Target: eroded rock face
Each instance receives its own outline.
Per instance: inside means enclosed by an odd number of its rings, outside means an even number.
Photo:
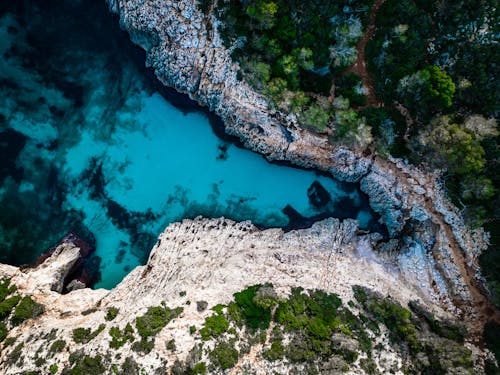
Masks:
[[[321,136],[299,128],[294,117],[275,111],[264,97],[256,92],[246,83],[237,79],[238,65],[232,62],[229,51],[224,47],[217,31],[217,20],[210,14],[204,14],[198,9],[196,0],[138,2],[134,0],[108,0],[109,9],[119,15],[121,27],[128,31],[132,40],[147,51],[147,65],[153,68],[158,79],[164,84],[188,95],[220,116],[224,122],[226,132],[240,138],[245,146],[264,155],[271,160],[286,160],[303,167],[310,167],[331,173],[333,177],[343,181],[361,181],[362,188],[368,195],[373,208],[382,215],[382,219],[393,236],[398,236],[408,220],[412,218],[423,221],[429,213],[423,208],[412,204],[415,196],[431,197],[435,202],[447,202],[443,194],[434,188],[436,176],[427,177],[419,171],[396,160],[386,162],[364,156],[343,146],[329,144],[326,136]],[[440,213],[447,217],[447,222],[454,223],[459,222],[459,233],[464,239],[464,226],[456,212],[449,208],[450,204],[444,203],[440,207],[448,206]],[[469,251],[470,241],[459,239],[462,249]],[[413,178],[413,183],[407,184],[401,182],[400,178],[407,175]],[[483,244],[479,244],[472,253],[477,253]]]
[[[334,147],[328,143],[327,138],[299,129],[294,118],[272,110],[264,97],[256,92],[244,82],[237,79],[238,66],[232,62],[229,51],[224,47],[216,29],[217,20],[210,15],[204,15],[197,7],[196,0],[168,1],[152,1],[144,2],[112,0],[107,2],[111,10],[119,14],[122,27],[130,33],[132,40],[147,51],[147,64],[153,68],[159,80],[164,84],[188,95],[220,116],[224,121],[226,132],[239,137],[247,147],[266,156],[269,160],[289,160],[300,166],[317,168],[332,173],[336,178],[347,181],[357,181],[369,170],[370,160],[344,147]]]
[[[369,234],[359,235],[356,221],[329,219],[314,224],[311,228],[284,233],[281,229],[259,230],[249,222],[236,223],[225,219],[200,219],[171,224],[160,236],[145,266],[137,267],[112,291],[79,289],[63,295],[53,291],[54,282],[64,275],[59,271],[78,258],[78,249],[63,245],[43,264],[32,270],[23,270],[8,266],[0,266],[0,277],[9,277],[22,294],[31,294],[35,301],[45,306],[44,314],[9,330],[9,337],[16,337],[18,342],[23,342],[22,361],[10,361],[14,345],[2,349],[0,370],[8,374],[32,370],[38,357],[49,358],[52,362],[67,366],[69,354],[79,350],[90,356],[110,354],[110,328],[114,326],[123,330],[128,323],[135,328],[137,317],[143,315],[149,307],[158,306],[163,302],[171,308],[183,307],[183,312],[156,335],[151,352],[145,354],[134,351],[132,342],[126,342],[119,350],[121,357],[111,362],[121,365],[126,358],[130,358],[146,371],[173,366],[176,359],[184,361],[200,338],[188,332],[191,326],[201,327],[206,316],[213,314],[212,310],[201,308],[197,305],[210,306],[229,303],[235,293],[251,285],[271,283],[280,297],[289,292],[291,288],[318,289],[338,294],[344,303],[354,299],[352,285],[362,285],[385,296],[389,294],[405,307],[410,300],[419,300],[422,305],[442,316],[451,317],[439,305],[440,294],[433,293],[430,285],[421,286],[406,278],[397,265],[381,258],[373,249],[380,237]],[[98,333],[87,342],[76,342],[73,330],[80,327]],[[65,340],[68,349],[55,353],[49,353],[52,341]],[[111,321],[104,319],[110,307],[117,309],[117,318]],[[355,343],[339,337],[339,343],[355,350]],[[358,365],[352,365],[351,374],[364,374]],[[173,339],[176,343],[174,352],[165,345]],[[393,353],[388,364],[398,363],[397,354]],[[258,364],[263,358],[251,358],[249,362]]]
[[[226,133],[238,136],[247,147],[266,156],[269,160],[287,160],[299,166],[315,168],[329,173],[337,179],[345,181],[360,181],[362,190],[368,195],[373,209],[381,215],[381,221],[387,226],[390,236],[398,241],[382,244],[380,248],[395,246],[404,258],[423,246],[427,269],[437,263],[442,266],[438,271],[443,281],[433,288],[445,293],[455,287],[455,305],[465,303],[461,308],[472,311],[472,305],[479,306],[487,303],[474,276],[478,273],[476,258],[486,245],[485,236],[480,230],[472,234],[464,224],[458,211],[448,201],[439,181],[439,173],[428,174],[395,159],[384,160],[373,156],[368,157],[342,146],[329,144],[326,136],[320,136],[299,128],[294,117],[276,111],[270,107],[266,99],[244,82],[237,79],[238,66],[230,58],[230,51],[224,47],[217,31],[217,20],[210,14],[204,14],[198,9],[196,0],[164,1],[108,0],[109,8],[119,15],[121,26],[128,31],[133,41],[145,49],[147,53],[147,64],[152,67],[160,81],[188,95],[220,116],[224,122]],[[423,227],[431,231],[428,235],[432,243],[423,244],[421,236],[418,238],[411,234]],[[412,273],[414,268],[410,268],[407,272]],[[405,261],[401,264],[412,264]]]

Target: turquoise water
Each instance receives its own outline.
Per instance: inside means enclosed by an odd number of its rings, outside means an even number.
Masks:
[[[307,224],[307,220],[290,221],[283,209],[289,205],[304,218],[321,216],[352,217],[358,219],[362,228],[374,226],[374,218],[358,188],[352,184],[343,184],[314,172],[270,164],[261,156],[233,145],[215,135],[205,112],[179,109],[159,93],[141,65],[143,56],[132,47],[126,36],[113,26],[114,21],[100,4],[85,8],[89,19],[61,34],[62,22],[72,14],[81,14],[81,5],[65,5],[65,16],[58,22],[59,3],[49,1],[44,5],[28,10],[22,7],[2,10],[0,21],[0,52],[6,57],[1,63],[0,146],[3,156],[0,172],[1,241],[0,260],[15,264],[32,261],[40,253],[56,243],[66,231],[73,230],[89,239],[95,239],[96,253],[89,267],[101,272],[95,287],[112,288],[133,268],[144,262],[159,233],[170,223],[199,215],[210,217],[224,216],[236,220],[250,220],[262,227],[293,227]],[[308,196],[308,189],[317,181],[328,193],[330,199],[315,207]],[[102,41],[102,24],[108,24],[106,33],[112,41]],[[43,21],[50,15],[56,19],[49,29]],[[57,41],[62,37],[68,49],[61,51]],[[23,22],[30,19],[30,26],[23,30]]]
[[[155,218],[141,225],[141,231],[156,235],[169,223],[200,214],[212,217],[224,216],[239,220],[249,219],[261,225],[282,227],[288,225],[288,217],[280,211],[288,204],[305,216],[312,216],[318,213],[309,203],[307,190],[316,179],[328,190],[334,202],[347,196],[355,206],[361,204],[357,189],[346,194],[338,183],[329,178],[318,176],[313,172],[278,166],[268,163],[260,155],[221,142],[213,133],[205,115],[198,113],[183,114],[155,92],[152,96],[141,96],[141,108],[136,114],[134,128],[117,128],[108,142],[95,141],[90,134],[84,133],[81,142],[69,149],[66,157],[65,172],[68,180],[77,180],[89,163],[89,159],[98,155],[106,181],[105,191],[107,196],[129,211],[134,212],[150,212]],[[96,286],[109,287],[124,276],[124,271],[140,263],[139,259],[128,253],[120,263],[115,262],[115,249],[120,248],[120,242],[129,243],[130,239],[125,231],[120,231],[104,213],[106,209],[101,202],[96,202],[89,198],[89,192],[76,190],[67,196],[67,206],[85,212],[84,223],[95,236],[98,244],[96,253],[102,258],[102,270],[107,278]],[[360,210],[356,217],[365,228],[371,218],[369,212]],[[227,147],[224,158],[219,157],[221,145]]]

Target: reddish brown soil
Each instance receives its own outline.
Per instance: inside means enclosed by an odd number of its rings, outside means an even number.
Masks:
[[[363,36],[358,43],[357,48],[357,60],[351,67],[346,70],[345,74],[353,73],[361,77],[363,86],[366,90],[367,106],[372,106],[379,107],[383,106],[383,103],[379,102],[375,94],[374,84],[368,72],[366,65],[366,55],[365,51],[367,43],[370,41],[374,34],[376,29],[376,17],[378,10],[385,0],[375,0],[375,1],[370,12],[369,20],[369,24]]]

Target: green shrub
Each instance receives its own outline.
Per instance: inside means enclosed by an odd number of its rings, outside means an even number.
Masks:
[[[132,375],[139,374],[139,370],[140,370],[139,366],[132,357],[127,357],[122,365],[122,370],[121,374],[124,375]]]
[[[14,325],[18,325],[24,321],[38,316],[42,314],[44,310],[44,306],[35,302],[28,296],[22,298],[18,304],[15,309],[11,320]]]
[[[96,312],[97,310],[98,312],[97,308],[91,308],[86,310],[85,310],[81,312],[81,316],[82,315],[84,316],[89,315]]]
[[[15,337],[8,337],[7,339],[6,337],[4,344],[4,348],[5,348],[11,345],[16,342],[17,338]]]
[[[378,375],[379,373],[375,362],[370,358],[364,358],[360,360],[360,364],[361,368],[365,371],[366,374],[371,375]]]
[[[63,340],[55,340],[57,341],[53,342],[49,350],[49,353],[56,353],[60,352],[65,348],[66,344],[67,343]]]
[[[11,313],[13,309],[18,303],[21,299],[21,297],[19,296],[13,296],[8,298],[7,298],[1,302],[0,303],[0,320],[3,320],[8,317]]]
[[[294,288],[289,298],[280,302],[275,314],[276,326],[283,326],[291,335],[290,341],[284,349],[284,355],[291,361],[295,363],[309,362],[314,360],[330,358],[335,353],[343,356],[347,361],[352,362],[357,356],[356,352],[332,345],[331,338],[333,332],[339,332],[359,340],[361,348],[366,351],[371,350],[371,342],[362,322],[347,309],[339,309],[343,303],[338,296],[320,291],[312,291],[306,292],[301,288]],[[280,349],[277,343],[275,349]]]
[[[145,339],[155,335],[173,319],[181,314],[184,308],[180,307],[175,309],[171,309],[165,306],[157,306],[155,307],[150,307],[144,315],[136,318],[136,328],[140,336]]]
[[[267,349],[269,350],[263,352],[263,357],[268,360],[271,361],[275,361],[280,359],[283,358],[285,350],[281,341],[274,341],[271,345],[270,349]]]
[[[119,309],[115,307],[109,307],[107,310],[106,316],[105,317],[106,321],[111,321],[115,319],[119,312]]]
[[[355,299],[360,303],[363,304],[367,301],[368,297],[367,290],[364,288],[356,285],[352,287]]]
[[[23,347],[24,349],[24,343],[19,343],[8,355],[6,363],[9,364],[14,364],[20,359],[22,352]]]
[[[238,360],[238,351],[230,343],[222,342],[215,347],[209,354],[209,357],[214,365],[224,370],[232,368],[236,364]]]
[[[200,328],[200,333],[203,339],[204,340],[208,340],[211,338],[215,338],[219,336],[223,333],[227,331],[229,327],[229,323],[222,313],[217,313],[217,314],[210,316],[205,319],[204,327]]]
[[[228,317],[236,326],[241,327],[242,327],[243,323],[244,323],[242,310],[240,308],[236,303],[232,302],[228,304],[227,309]]]
[[[173,319],[182,313],[183,309],[181,306],[174,309],[171,309],[164,305],[160,306],[150,307],[144,315],[136,318],[136,328],[141,338],[141,340],[133,344],[132,350],[144,353],[149,353],[154,346],[154,336]]]
[[[445,320],[440,321],[430,312],[426,310],[423,306],[414,301],[410,301],[409,306],[412,311],[420,318],[424,320],[429,326],[432,331],[440,336],[460,343],[464,342],[467,332],[466,327],[458,323],[453,322]]]
[[[105,368],[102,362],[102,357],[98,355],[94,357],[78,355],[73,355],[75,356],[70,356],[70,363],[73,365],[69,368],[66,368],[63,372],[64,374],[73,375],[87,375],[91,374],[94,375],[105,374]]]
[[[140,339],[142,340],[134,342],[132,346],[132,350],[142,353],[147,354],[154,348],[154,339],[150,339],[142,338]]]
[[[310,130],[320,134],[324,133],[328,130],[329,124],[330,119],[331,121],[332,115],[331,108],[325,107],[316,103],[310,105],[305,111],[300,114],[299,119],[302,126]]]
[[[14,293],[17,289],[18,288],[14,285],[10,285],[11,280],[7,278],[2,278],[4,279],[0,279],[0,303],[4,301],[8,295]]]
[[[247,288],[241,292],[234,294],[235,303],[239,308],[246,325],[253,329],[268,329],[271,318],[271,310],[269,307],[265,308],[255,302],[255,298],[259,289],[263,286],[259,285],[255,285]]]
[[[57,364],[52,364],[51,366],[50,364],[49,370],[51,374],[56,374],[58,370],[58,368]]]
[[[8,333],[8,330],[5,323],[4,322],[0,322],[0,342],[4,342],[2,341],[7,337]]]
[[[39,357],[35,359],[35,364],[37,367],[38,368],[42,367],[46,362],[46,359],[42,357]]]
[[[399,304],[388,299],[384,299],[380,301],[372,301],[367,307],[375,316],[379,320],[383,322],[395,337],[407,342],[411,351],[415,353],[421,350],[421,345],[418,340],[416,335],[417,333],[417,329],[410,319],[411,315],[409,311],[401,306]]]
[[[415,354],[422,350],[422,344],[418,338],[418,327],[413,323],[410,311],[401,306],[400,304],[390,298],[381,298],[362,287],[356,286],[353,288],[355,297],[375,319],[385,324],[391,334],[391,338],[395,340],[406,342],[412,354]]]
[[[85,344],[89,342],[95,338],[98,334],[104,330],[105,326],[106,325],[102,324],[94,331],[92,331],[91,328],[84,328],[80,327],[73,330],[73,339],[76,343],[80,343]]]
[[[176,349],[175,339],[173,339],[169,340],[166,344],[166,349],[171,351],[175,351]]]
[[[112,349],[117,349],[125,345],[127,341],[134,342],[134,331],[131,325],[128,323],[122,332],[118,327],[110,327],[109,334],[112,338],[109,345]]]
[[[207,370],[205,362],[200,362],[196,364],[191,368],[189,372],[190,375],[202,374],[206,374]]]

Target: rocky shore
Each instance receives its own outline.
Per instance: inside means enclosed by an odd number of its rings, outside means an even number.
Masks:
[[[487,235],[480,230],[471,231],[466,227],[458,211],[448,200],[441,184],[439,171],[427,173],[396,159],[385,159],[330,144],[327,138],[299,128],[294,117],[272,110],[265,98],[237,78],[238,66],[233,63],[217,32],[217,20],[209,13],[204,15],[193,0],[165,1],[107,0],[110,10],[119,16],[121,27],[129,32],[132,41],[147,51],[147,62],[162,83],[186,94],[221,117],[227,133],[238,137],[244,145],[274,161],[287,161],[298,166],[321,170],[342,181],[358,182],[388,230],[389,236],[359,231],[356,221],[329,219],[314,224],[311,228],[286,232],[280,229],[259,230],[248,222],[237,223],[224,219],[209,220],[200,218],[170,225],[160,236],[146,265],[136,268],[116,287],[109,291],[84,288],[61,294],[68,273],[83,255],[83,250],[74,243],[63,243],[42,263],[33,268],[19,268],[0,264],[0,274],[5,292],[0,302],[11,301],[11,309],[3,312],[5,335],[0,354],[0,372],[10,374],[38,371],[42,373],[186,373],[192,361],[216,367],[209,373],[267,373],[268,368],[285,373],[295,368],[306,370],[288,359],[268,359],[272,324],[258,339],[231,320],[221,337],[231,336],[239,352],[232,367],[226,369],[215,354],[222,338],[202,334],[210,316],[230,316],[229,310],[235,294],[253,285],[270,283],[281,305],[296,287],[333,293],[344,302],[346,316],[354,316],[364,324],[370,321],[369,301],[401,311],[413,303],[412,316],[406,309],[402,314],[406,329],[418,319],[423,321],[416,338],[394,345],[394,334],[382,318],[367,336],[373,343],[369,356],[361,344],[345,337],[331,338],[338,350],[325,373],[367,374],[367,360],[380,373],[402,373],[409,367],[432,361],[431,355],[422,351],[421,346],[443,354],[436,360],[452,374],[484,374],[484,360],[493,356],[481,346],[481,334],[485,322],[492,319],[500,322],[500,314],[490,303],[478,278],[477,257],[487,244]],[[439,336],[434,330],[441,322],[461,320],[468,330],[464,337]],[[30,314],[17,311],[24,300]],[[289,346],[294,339],[286,335],[281,339]],[[17,289],[7,289],[5,279]],[[345,325],[343,335],[352,334]]]
[[[406,307],[410,301],[416,301],[441,319],[455,319],[452,315],[426,299],[425,291],[412,287],[404,272],[378,255],[374,248],[377,238],[372,234],[359,234],[355,221],[330,219],[314,224],[311,228],[284,233],[281,229],[259,230],[249,222],[236,223],[225,219],[199,219],[171,224],[160,236],[146,265],[135,268],[113,291],[81,289],[61,295],[57,286],[80,255],[80,249],[72,244],[64,243],[42,264],[32,270],[0,265],[0,278],[7,278],[21,296],[30,296],[44,311],[20,324],[8,324],[8,340],[13,341],[1,351],[0,372],[8,374],[22,373],[56,364],[59,370],[76,366],[78,355],[93,358],[98,355],[102,368],[114,364],[120,368],[127,361],[149,373],[169,373],[175,364],[185,363],[197,345],[208,344],[197,332],[213,311],[205,307],[231,303],[233,294],[251,285],[271,283],[279,296],[286,296],[293,287],[336,293],[344,303],[355,300],[352,285],[358,285],[382,296],[390,295],[394,301]],[[152,307],[162,304],[181,313],[157,333],[149,352],[144,355],[133,343],[140,339],[138,318]],[[388,332],[380,337],[380,346],[373,353],[377,368],[383,373],[408,366],[408,358],[389,343]],[[119,351],[115,352],[112,327],[124,329],[127,325],[131,326],[130,342],[125,341]],[[273,364],[260,357],[251,359],[243,355],[238,366],[248,366],[259,373]],[[469,341],[466,346],[472,350],[474,366],[481,368],[485,354]],[[348,374],[362,374],[364,371],[359,360],[349,365]],[[59,350],[51,349],[57,340],[63,348]],[[79,331],[85,333],[88,328],[86,340],[81,339]],[[288,368],[287,361],[280,364],[282,370]],[[175,349],[165,344],[175,340]],[[242,333],[239,337],[240,343],[246,338]],[[356,303],[349,302],[352,309]]]
[[[238,66],[232,62],[229,51],[224,47],[217,31],[217,19],[209,12],[203,15],[194,0],[151,2],[139,2],[132,0],[107,0],[110,10],[119,15],[121,27],[129,32],[132,40],[147,51],[147,62],[162,83],[188,95],[220,116],[224,122],[226,132],[239,137],[245,146],[264,155],[270,160],[285,160],[299,166],[322,170],[343,181],[360,182],[361,189],[368,195],[372,208],[381,215],[381,222],[387,226],[391,240],[379,243],[380,250],[393,254],[408,275],[419,275],[420,279],[411,278],[419,289],[423,287],[422,274],[426,274],[425,285],[431,285],[428,295],[451,311],[457,311],[472,322],[481,321],[474,327],[475,334],[479,337],[482,324],[492,316],[499,320],[499,315],[489,303],[477,275],[477,256],[487,247],[487,236],[480,230],[471,232],[464,223],[458,211],[448,200],[441,184],[439,170],[432,174],[425,173],[399,160],[392,159],[386,160],[374,155],[366,156],[340,145],[331,145],[326,137],[298,128],[295,117],[271,110],[268,101],[243,81],[237,79]]]

